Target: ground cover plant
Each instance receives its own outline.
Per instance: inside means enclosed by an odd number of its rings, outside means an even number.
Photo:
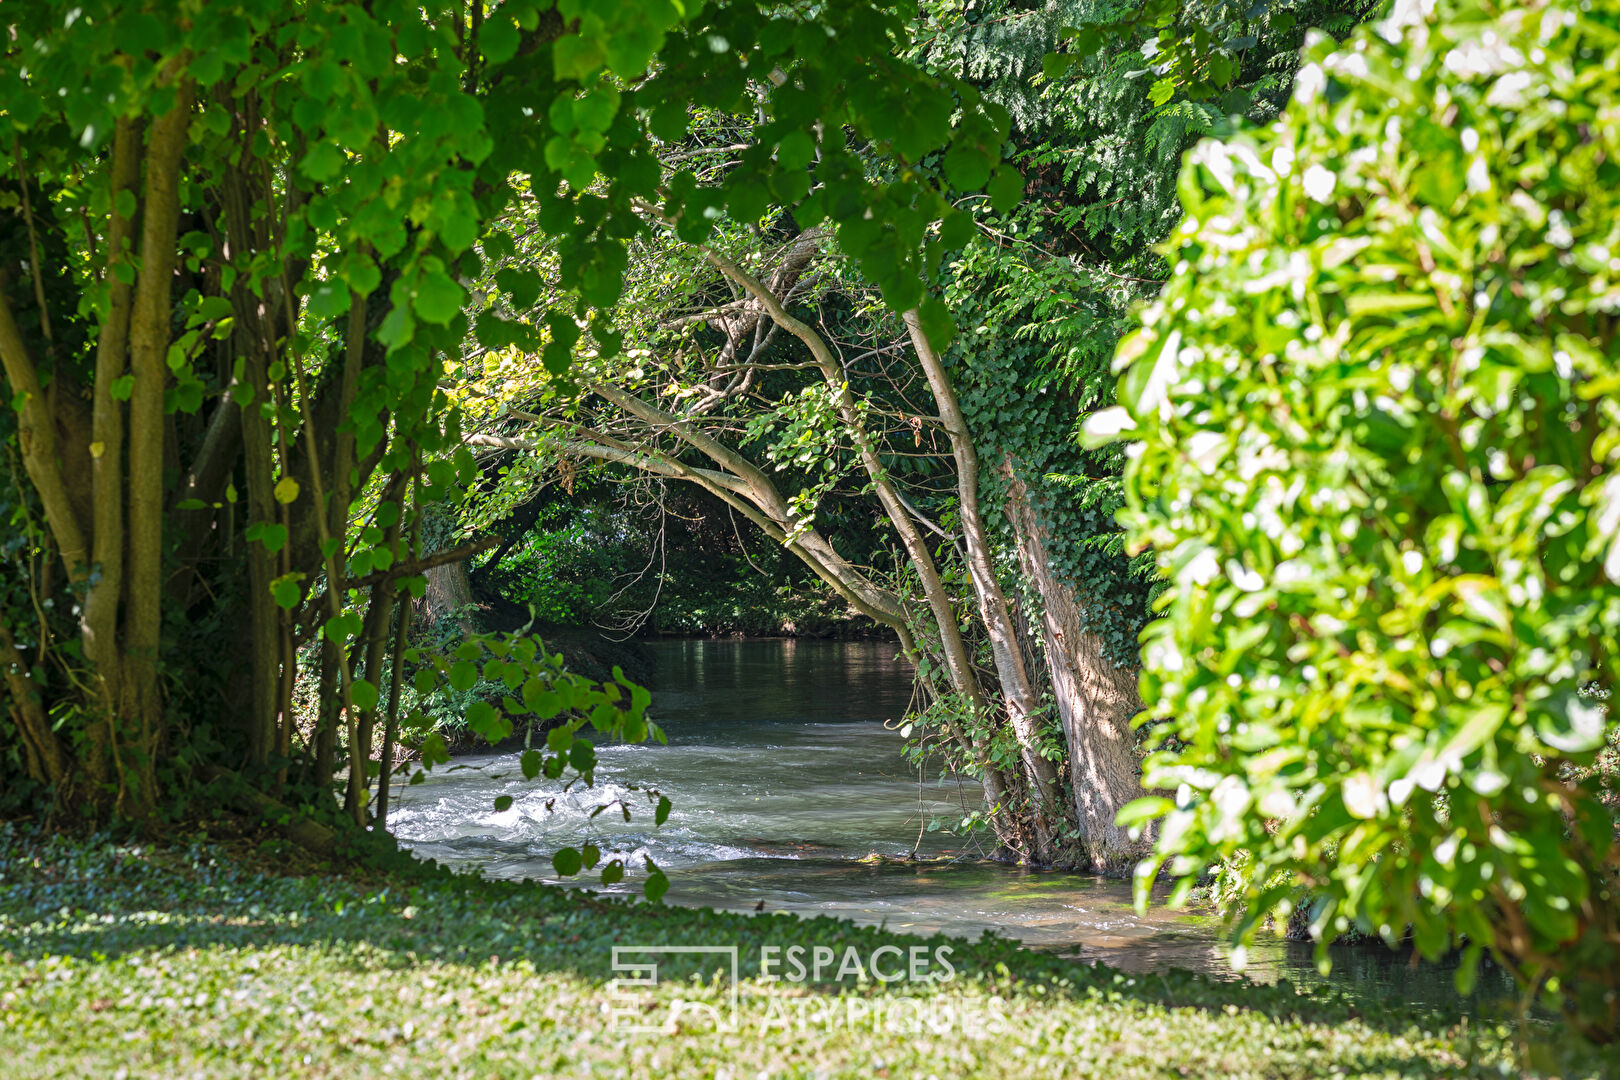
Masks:
[[[78,1075],[175,1076],[339,1075],[348,1076],[1081,1076],[1134,1077],[1503,1076],[1525,1069],[1568,1077],[1603,1077],[1603,1065],[1539,1034],[1525,1058],[1514,1025],[1417,1014],[1375,1000],[1303,996],[1292,988],[1218,982],[1184,972],[1137,976],[1030,952],[1005,939],[914,938],[826,918],[741,915],[600,900],[537,884],[493,882],[417,867],[328,873],[309,861],[229,842],[158,847],[97,837],[70,840],[7,827],[0,835],[0,1046],[8,1078]],[[645,943],[740,946],[743,1030],[724,1033],[695,1013],[669,1034],[627,1034],[613,1031],[612,946]],[[872,981],[761,982],[755,957],[762,944],[860,950],[951,946],[954,980],[909,990],[924,1010],[893,1010],[894,992]],[[723,1007],[726,985],[710,967],[688,967],[635,1006],[663,1017],[674,997]]]

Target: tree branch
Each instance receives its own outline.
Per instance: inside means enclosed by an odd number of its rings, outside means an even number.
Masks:
[[[4,295],[6,275],[0,273],[0,362],[15,394],[21,396],[23,404],[18,416],[18,436],[25,468],[43,504],[48,522],[70,579],[76,581],[82,579],[88,571],[89,554],[84,527],[74,510],[60,465],[55,425],[35,367]]]

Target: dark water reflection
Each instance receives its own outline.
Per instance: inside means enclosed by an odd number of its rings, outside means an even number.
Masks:
[[[669,745],[601,746],[596,789],[561,794],[522,779],[514,754],[462,758],[421,785],[403,789],[393,820],[396,835],[420,854],[454,864],[479,864],[490,877],[556,879],[549,858],[555,848],[591,839],[606,851],[628,852],[633,867],[650,857],[671,873],[670,903],[750,911],[763,900],[768,910],[838,916],[902,931],[977,936],[988,929],[1040,948],[1145,973],[1177,966],[1236,979],[1215,919],[1156,907],[1137,915],[1126,882],[1065,873],[1030,871],[984,861],[976,846],[928,826],[955,818],[977,801],[978,791],[953,779],[918,774],[902,757],[900,734],[885,724],[902,717],[910,700],[910,669],[887,643],[787,641],[686,641],[658,643],[653,713],[668,734]],[[1308,945],[1269,940],[1249,950],[1244,978],[1330,985],[1387,1000],[1451,1007],[1458,1004],[1449,967],[1409,964],[1406,956],[1378,947],[1335,948],[1332,976],[1319,976]],[[1466,1008],[1498,1011],[1512,986],[1500,972],[1490,971]],[[641,787],[659,788],[675,803],[669,822],[653,830]],[[636,812],[628,825],[615,810],[591,819],[594,807],[617,797]],[[915,853],[953,860],[913,864],[857,859]],[[515,800],[505,812],[493,811],[493,799],[505,793]],[[610,891],[639,891],[639,873]]]

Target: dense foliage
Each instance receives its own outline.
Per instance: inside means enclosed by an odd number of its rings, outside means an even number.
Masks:
[[[579,358],[617,356],[631,240],[668,227],[687,245],[705,241],[723,212],[749,222],[771,202],[792,208],[802,226],[837,227],[843,249],[894,310],[915,310],[943,343],[953,327],[922,286],[946,239],[972,227],[945,197],[948,187],[1015,201],[1020,177],[998,161],[1007,118],[968,86],[929,76],[893,54],[907,27],[890,7],[856,2],[803,12],[756,4],[584,3],[190,3],[165,14],[113,0],[72,7],[25,0],[6,5],[0,51],[0,108],[9,137],[0,287],[0,354],[6,379],[6,579],[0,599],[0,663],[8,705],[0,769],[64,807],[147,820],[183,814],[195,781],[245,763],[249,784],[323,807],[347,756],[344,813],[357,827],[372,819],[369,758],[395,734],[398,678],[409,605],[443,551],[422,549],[424,507],[461,497],[477,477],[458,406],[441,387],[445,360],[471,339],[561,378]],[[692,167],[661,169],[657,150],[683,139],[696,111],[747,118],[747,138],[721,182],[699,185]],[[512,240],[493,225],[517,204],[529,208],[550,260],[511,266]],[[468,286],[487,274],[518,316],[470,319]],[[318,666],[317,716],[302,724],[292,696],[303,664]],[[614,735],[636,731],[637,718],[610,702]],[[942,159],[946,176],[914,168],[926,154]],[[504,731],[511,720],[481,716],[475,728]],[[870,172],[850,144],[890,165]]]
[[[1200,145],[1181,177],[1185,218],[1166,247],[1176,271],[1120,351],[1122,408],[1092,422],[1099,436],[1122,428],[1133,442],[1126,480],[1131,543],[1152,545],[1171,586],[1144,637],[1142,691],[1159,734],[1144,781],[1176,795],[1137,803],[1129,819],[1163,818],[1155,856],[1139,869],[1144,891],[1163,863],[1187,886],[1215,869],[1242,909],[1240,940],[1304,902],[1311,935],[1324,945],[1352,927],[1395,943],[1407,932],[1426,957],[1465,944],[1470,966],[1486,948],[1562,1002],[1583,1031],[1612,1038],[1620,1021],[1620,882],[1614,773],[1593,766],[1616,727],[1604,704],[1620,673],[1620,374],[1617,362],[1620,110],[1620,5],[1413,5],[1344,46],[1312,45],[1288,114],[1263,132]]]

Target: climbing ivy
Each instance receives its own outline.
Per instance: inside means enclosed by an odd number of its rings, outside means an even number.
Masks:
[[[1248,40],[1234,44],[1243,57],[1219,83],[1226,93],[1214,96],[1158,54],[1160,40],[1208,49],[1211,32],[1235,18],[1238,5],[1053,3],[1030,10],[1014,4],[935,9],[925,57],[934,66],[969,79],[1016,117],[1007,152],[1027,176],[1025,200],[1007,213],[970,201],[978,228],[975,242],[952,256],[944,278],[944,293],[964,332],[949,354],[965,413],[987,464],[980,479],[987,506],[1003,506],[1008,496],[1006,466],[1016,471],[1051,538],[1047,544],[1055,572],[1075,590],[1111,661],[1134,666],[1153,584],[1149,560],[1126,558],[1115,514],[1124,504],[1119,478],[1125,459],[1118,448],[1081,446],[1076,424],[1115,400],[1110,359],[1132,308],[1156,293],[1169,267],[1154,249],[1182,214],[1174,185],[1182,152],[1201,134],[1271,119],[1285,98],[1305,28],[1322,25],[1342,35],[1369,6],[1364,3],[1279,3],[1241,6]]]

